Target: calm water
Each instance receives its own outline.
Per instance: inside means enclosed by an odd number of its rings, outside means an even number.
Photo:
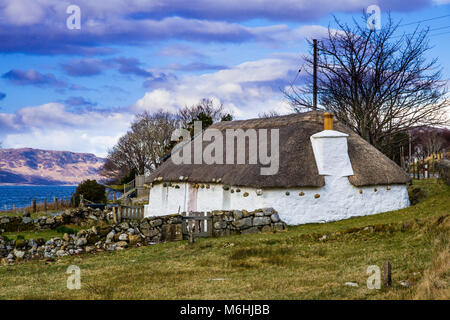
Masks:
[[[70,198],[75,191],[76,186],[0,186],[0,210],[5,210],[5,204],[9,210],[14,204],[16,208],[21,208],[29,206],[34,198],[36,198],[38,203],[42,203],[46,198],[48,202],[52,202],[54,197],[61,199]]]

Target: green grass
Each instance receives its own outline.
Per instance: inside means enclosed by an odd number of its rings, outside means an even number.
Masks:
[[[23,211],[17,210],[14,211],[0,211],[0,218],[1,216],[18,217],[23,217]],[[63,210],[63,209],[59,210],[49,210],[45,212],[44,211],[35,213],[32,213],[31,216],[33,219],[38,218],[42,216],[53,216],[49,213],[59,212]]]
[[[412,207],[388,213],[356,218],[325,224],[312,224],[290,227],[288,232],[231,236],[219,238],[197,239],[195,244],[189,245],[186,241],[160,244],[117,252],[61,258],[50,264],[42,260],[0,267],[0,298],[5,299],[338,299],[381,299],[450,298],[448,290],[449,270],[449,217],[442,223],[436,222],[439,217],[449,214],[450,187],[437,183],[433,180],[414,181],[414,185],[426,190],[427,199]],[[366,270],[369,265],[382,266],[387,259],[392,263],[393,287],[370,291],[365,285],[367,280]],[[81,267],[81,290],[68,290],[66,270],[71,264]],[[376,226],[374,232],[361,232],[361,228],[370,225]],[[409,280],[412,285],[407,289],[398,283],[402,280]],[[348,287],[343,284],[348,281],[357,282],[359,287]],[[326,240],[318,240],[324,233],[328,236]]]

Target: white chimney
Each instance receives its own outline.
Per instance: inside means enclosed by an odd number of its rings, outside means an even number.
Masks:
[[[346,176],[350,176],[354,174],[348,154],[348,149],[347,140],[348,134],[333,130],[333,122],[332,115],[326,112],[324,115],[324,130],[311,136],[310,138],[318,170],[320,175],[343,177]]]

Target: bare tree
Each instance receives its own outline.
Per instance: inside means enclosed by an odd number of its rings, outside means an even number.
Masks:
[[[107,160],[101,171],[102,175],[114,180],[118,180],[129,173],[132,169],[136,170],[138,174],[144,174],[147,172],[155,170],[160,163],[160,158],[170,150],[171,141],[170,140],[172,132],[179,126],[179,121],[176,115],[163,111],[159,111],[153,114],[146,112],[137,115],[135,120],[132,122],[130,130],[118,140],[117,144],[108,152]]]
[[[394,35],[398,27],[390,17],[381,30],[370,30],[366,25],[367,16],[364,16],[363,25],[354,20],[352,27],[335,19],[339,29],[334,30],[329,27],[327,39],[318,42],[318,91],[319,109],[330,111],[342,122],[351,128],[367,141],[382,151],[389,149],[395,149],[396,137],[412,128],[422,126],[437,126],[448,124],[446,112],[450,102],[445,84],[441,79],[441,70],[436,59],[427,60],[425,55],[430,49],[428,38],[428,29],[422,30],[416,29],[410,34]],[[296,112],[312,109],[312,84],[313,57],[309,55],[304,57],[307,76],[306,84],[302,86],[293,86],[284,93]]]
[[[198,103],[191,106],[186,106],[178,112],[178,116],[181,122],[182,127],[188,129],[193,129],[193,121],[202,121],[202,125],[203,129],[218,121],[228,121],[232,120],[232,115],[225,111],[223,104],[215,104],[212,99],[201,99]]]
[[[270,110],[272,111],[263,112],[259,113],[258,116],[260,118],[268,118],[277,117],[281,115],[275,110]]]

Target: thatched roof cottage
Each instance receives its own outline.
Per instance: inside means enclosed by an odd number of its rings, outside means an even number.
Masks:
[[[269,118],[222,122],[214,124],[209,128],[226,135],[226,131],[241,129],[244,133],[253,128],[261,139],[260,129],[274,130],[278,128],[279,144],[278,169],[275,174],[261,174],[263,168],[268,166],[260,163],[252,164],[252,150],[249,141],[245,140],[245,162],[226,163],[222,160],[212,164],[202,163],[195,164],[193,157],[190,163],[175,164],[169,157],[150,177],[152,182],[148,204],[145,209],[145,216],[168,214],[180,212],[242,209],[251,210],[267,207],[273,207],[279,212],[280,218],[289,224],[296,224],[337,220],[355,216],[368,215],[403,208],[410,204],[406,187],[409,177],[400,167],[340,122],[331,118],[324,119],[323,112],[310,112]],[[198,143],[205,149],[209,143],[200,135],[184,145],[190,149]],[[233,159],[237,159],[240,149],[235,144]],[[231,150],[224,148],[223,160]]]

